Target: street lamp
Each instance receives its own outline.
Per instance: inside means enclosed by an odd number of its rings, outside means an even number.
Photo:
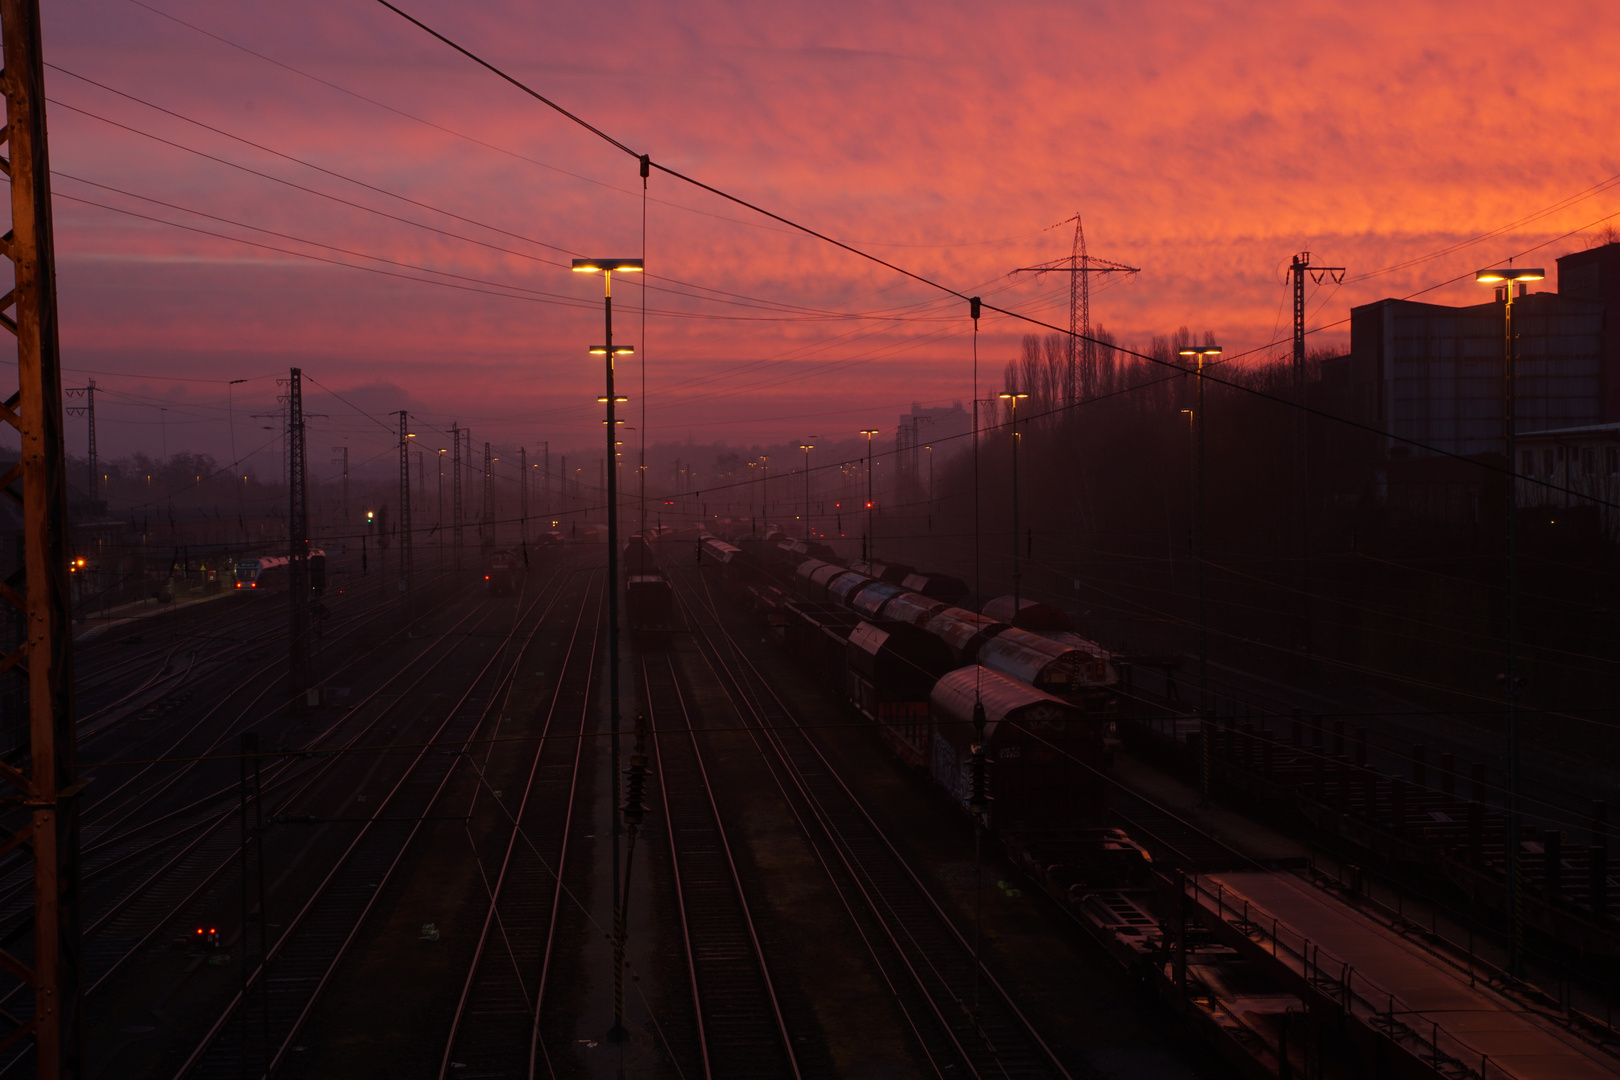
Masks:
[[[805,460],[805,507],[804,518],[806,540],[808,544],[810,536],[810,474],[809,451],[814,448],[813,444],[803,443],[798,446],[804,452]]]
[[[1515,294],[1524,295],[1525,282],[1545,279],[1544,269],[1508,267],[1478,271],[1476,281],[1499,286],[1496,294],[1504,303],[1504,427],[1507,489],[1506,510],[1507,551],[1506,581],[1507,591],[1505,688],[1507,719],[1508,780],[1505,849],[1510,921],[1509,974],[1516,979],[1523,976],[1523,931],[1520,817],[1520,773],[1516,676],[1517,600],[1516,564],[1517,560],[1516,339],[1512,318]]]
[[[608,536],[609,680],[609,714],[612,781],[613,785],[612,830],[613,885],[615,912],[615,1019],[608,1037],[621,1043],[628,1037],[623,1023],[622,970],[624,945],[619,855],[621,824],[618,810],[620,790],[620,697],[619,674],[617,490],[616,468],[607,468]],[[625,400],[614,394],[614,358],[634,351],[629,347],[614,347],[612,330],[611,280],[614,272],[641,272],[644,268],[642,259],[572,259],[571,269],[576,273],[602,273],[604,282],[605,345],[591,348],[590,354],[604,356],[605,395],[597,400],[605,404],[606,451],[608,464],[613,464],[616,447],[615,405]]]
[[[1213,727],[1208,700],[1208,653],[1206,576],[1205,415],[1205,386],[1203,373],[1206,361],[1221,354],[1219,345],[1208,344],[1203,346],[1187,346],[1179,350],[1179,356],[1196,359],[1196,397],[1192,418],[1195,430],[1197,486],[1196,491],[1196,509],[1199,652],[1198,678],[1199,694],[1198,700],[1201,738],[1201,800],[1203,805],[1210,804],[1213,757]]]
[[[1016,411],[1018,402],[1030,398],[1028,393],[1012,391],[998,393],[998,399],[1010,402],[1012,443],[1012,526],[1013,592],[1014,601],[1012,623],[1016,628],[1021,604],[1021,573],[1018,552],[1019,510],[1018,435],[1016,425]]]
[[[873,513],[874,501],[873,497],[872,450],[872,437],[879,433],[878,429],[862,429],[860,433],[866,437],[868,445],[867,464],[868,491],[867,495],[868,527],[864,545],[865,549],[864,556],[869,561],[874,561],[875,542],[873,520]]]

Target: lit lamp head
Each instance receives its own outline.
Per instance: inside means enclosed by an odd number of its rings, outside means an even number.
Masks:
[[[1481,270],[1476,273],[1476,282],[1498,286],[1498,299],[1511,300],[1515,287],[1519,288],[1519,295],[1523,295],[1524,282],[1545,280],[1544,268],[1525,268],[1507,267]]]
[[[571,261],[571,270],[577,273],[603,273],[605,285],[605,295],[611,296],[611,280],[613,272],[642,272],[644,268],[642,259],[602,259],[576,258]]]
[[[1202,361],[1209,358],[1221,355],[1222,349],[1217,345],[1212,344],[1201,346],[1187,346],[1179,349],[1178,354],[1182,357],[1191,358],[1195,357]]]
[[[860,433],[867,437],[869,442],[873,436],[879,433],[879,429],[862,429]]]

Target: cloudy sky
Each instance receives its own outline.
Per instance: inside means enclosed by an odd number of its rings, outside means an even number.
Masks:
[[[642,354],[620,366],[638,429],[644,358],[648,438],[759,441],[892,427],[897,411],[969,397],[973,338],[965,304],[655,170],[644,196],[636,160],[434,40],[374,0],[49,0],[43,5],[65,363],[70,384],[97,379],[103,452],[195,448],[228,457],[231,415],[239,455],[268,443],[279,375],[295,364],[311,375],[317,438],[383,453],[385,410],[409,409],[428,440],[455,420],[501,445],[584,447],[599,438],[600,372],[584,351],[601,338],[600,280],[567,272],[570,255],[647,255],[647,287],[619,285],[617,334]],[[1514,254],[1536,264],[1585,246],[1620,209],[1616,23],[1605,4],[1551,1],[1511,20],[1440,3],[864,2],[555,4],[398,0],[403,8],[652,160],[998,306],[1065,324],[1067,280],[1008,272],[1068,254],[1078,211],[1093,255],[1143,268],[1139,276],[1097,282],[1092,317],[1129,345],[1186,325],[1257,356],[1289,330],[1285,268],[1294,252],[1350,268],[1343,285],[1312,289],[1310,321],[1322,346],[1344,346],[1349,306],[1389,295],[1473,303],[1480,288],[1453,278]],[[992,378],[1029,327],[997,315],[980,323],[981,377]]]

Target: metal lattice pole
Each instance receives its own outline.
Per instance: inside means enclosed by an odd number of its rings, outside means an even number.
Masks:
[[[461,449],[462,443],[460,430],[454,422],[451,427],[453,449],[452,454],[452,507],[451,511],[453,568],[459,572],[462,564],[462,484]]]
[[[295,710],[302,708],[309,681],[308,615],[309,611],[309,552],[304,421],[301,392],[301,368],[292,368],[286,398],[288,424],[287,435],[288,517],[290,630],[288,680],[289,701]]]
[[[482,498],[483,502],[479,533],[481,544],[494,542],[494,511],[493,502],[492,445],[486,441],[484,445],[483,485]]]
[[[18,386],[0,411],[0,420],[17,428],[21,444],[19,459],[0,487],[22,509],[21,565],[0,591],[0,597],[21,611],[25,621],[18,645],[0,664],[26,687],[28,718],[27,770],[0,761],[0,778],[15,788],[30,817],[19,834],[4,839],[5,847],[31,853],[34,860],[34,920],[23,954],[0,952],[0,967],[34,989],[31,1011],[25,1003],[7,1013],[7,1043],[33,1034],[37,1077],[78,1077],[81,1072],[81,965],[79,911],[79,834],[72,687],[64,426],[39,9],[37,0],[0,0],[0,34],[3,38],[6,151],[0,166],[9,178],[12,221],[0,250],[14,264],[14,285],[1,303],[15,315],[0,314],[0,323],[16,335]]]
[[[413,571],[411,502],[409,456],[408,413],[402,409],[399,413],[400,488],[399,499],[400,503],[399,516],[401,572],[405,590],[409,597]]]

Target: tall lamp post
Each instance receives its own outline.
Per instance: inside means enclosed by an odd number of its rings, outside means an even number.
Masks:
[[[1202,804],[1207,806],[1211,800],[1214,728],[1208,701],[1208,650],[1206,572],[1205,410],[1205,393],[1204,370],[1206,361],[1221,354],[1219,345],[1208,344],[1203,346],[1190,346],[1179,349],[1180,357],[1196,359],[1196,396],[1193,414],[1196,448],[1196,486],[1197,584],[1199,644],[1198,676],[1201,747],[1200,791]]]
[[[609,656],[609,711],[611,767],[613,789],[612,830],[613,894],[615,914],[615,1015],[609,1038],[621,1042],[628,1036],[623,1023],[622,975],[623,949],[623,902],[620,884],[620,844],[621,824],[618,811],[620,776],[620,697],[619,674],[617,488],[615,467],[607,468]],[[582,273],[602,273],[604,281],[605,345],[591,348],[590,354],[604,356],[605,395],[597,400],[605,404],[606,460],[611,467],[615,461],[617,438],[615,405],[627,399],[614,395],[614,357],[633,352],[632,347],[613,345],[611,283],[613,272],[642,272],[643,260],[639,259],[573,259],[572,271]]]
[[[1506,587],[1507,591],[1505,701],[1507,716],[1508,780],[1505,849],[1508,891],[1509,937],[1509,974],[1514,978],[1523,977],[1523,935],[1519,735],[1516,703],[1518,684],[1516,669],[1517,633],[1517,558],[1516,337],[1513,322],[1514,294],[1523,295],[1525,282],[1544,280],[1544,269],[1507,267],[1478,271],[1476,281],[1497,285],[1504,308],[1504,433],[1506,464]]]
[[[1019,506],[1018,434],[1016,426],[1016,413],[1018,402],[1030,398],[1028,393],[1009,390],[998,394],[998,399],[1009,402],[1011,413],[1012,455],[1012,529],[1013,591],[1014,605],[1012,619],[1013,627],[1017,626],[1021,605],[1021,571],[1018,553]]]
[[[868,513],[868,526],[863,546],[866,560],[875,562],[874,553],[875,545],[874,541],[873,510],[874,506],[872,460],[872,438],[879,433],[879,429],[862,429],[860,433],[866,437],[868,445],[866,470],[868,482],[866,505]]]
[[[809,453],[815,446],[807,442],[799,445],[800,450],[804,452],[805,498],[804,524],[806,543],[811,537],[810,519],[810,470]]]

